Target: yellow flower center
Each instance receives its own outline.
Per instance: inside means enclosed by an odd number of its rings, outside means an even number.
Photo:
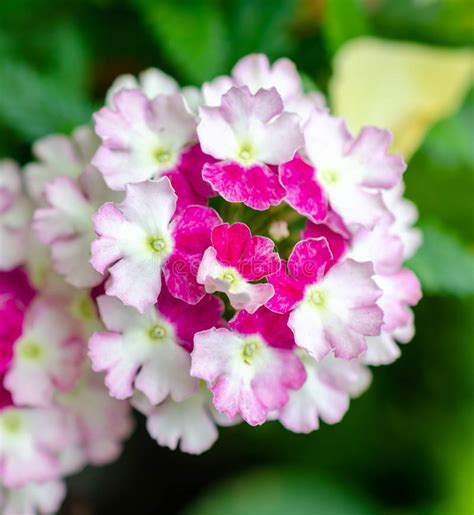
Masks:
[[[22,426],[22,422],[21,418],[19,414],[13,411],[10,411],[4,414],[1,421],[4,430],[9,433],[12,434],[19,432]]]
[[[258,353],[261,347],[261,343],[256,339],[250,339],[245,342],[241,352],[241,356],[245,364],[251,365],[253,361]]]
[[[166,337],[167,333],[165,328],[162,325],[156,324],[149,330],[149,335],[151,339],[151,340],[156,341],[162,340]]]
[[[19,352],[21,356],[25,359],[29,361],[36,361],[40,360],[43,355],[44,351],[41,345],[36,342],[30,340],[27,340],[19,342]]]
[[[249,142],[245,142],[240,145],[237,155],[239,162],[245,165],[249,165],[255,162],[256,155],[256,151],[252,144],[248,143]]]
[[[327,186],[331,186],[336,184],[339,180],[339,172],[335,169],[323,169],[319,177],[321,181],[321,182]]]
[[[171,164],[173,160],[173,154],[169,148],[163,147],[159,147],[153,150],[153,156],[155,160],[159,165],[164,167]]]
[[[327,298],[325,293],[321,289],[317,288],[313,288],[307,292],[307,301],[314,307],[318,309],[322,309],[326,307],[327,303]]]

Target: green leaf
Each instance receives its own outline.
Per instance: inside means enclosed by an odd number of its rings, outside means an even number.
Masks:
[[[352,493],[347,487],[341,488],[322,480],[313,474],[291,469],[277,470],[273,469],[251,473],[241,478],[226,483],[210,492],[207,496],[199,501],[190,509],[185,511],[183,515],[247,515],[251,514],[266,515],[342,515],[374,515],[380,512],[367,501]]]
[[[22,61],[16,60],[3,60],[0,64],[0,124],[9,127],[29,141],[53,132],[68,132],[74,127],[89,121],[93,110],[92,105],[80,94],[68,90],[60,82],[52,77],[43,75]]]
[[[139,7],[170,62],[174,64],[187,81],[198,83],[211,79],[215,76],[226,71],[226,67],[229,51],[229,43],[222,11],[215,2],[203,0],[182,0],[178,2],[170,0],[136,0]]]
[[[473,249],[469,247],[450,231],[439,224],[426,224],[421,227],[423,231],[423,244],[416,254],[407,264],[420,278],[424,292],[428,294],[449,294],[461,297],[470,295],[474,295],[474,254]]]
[[[232,41],[231,65],[242,56],[251,53],[265,53],[271,59],[292,54],[294,44],[294,36],[292,30],[292,23],[295,17],[297,4],[296,0],[234,0],[230,5],[231,11],[227,19]]]
[[[360,0],[331,0],[324,3],[325,7],[323,33],[326,43],[327,48],[331,54],[335,54],[338,49],[348,40],[360,36],[368,34],[369,30],[364,10]]]

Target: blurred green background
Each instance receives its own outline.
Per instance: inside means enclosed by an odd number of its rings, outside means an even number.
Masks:
[[[453,77],[439,60],[425,82],[440,86],[431,91],[420,82],[410,104],[413,109],[432,98],[434,116],[418,116],[427,132],[414,143],[406,177],[407,195],[418,204],[425,243],[410,264],[422,279],[425,297],[416,310],[417,335],[394,365],[374,369],[373,387],[353,404],[342,422],[305,436],[293,434],[272,422],[259,429],[242,426],[221,430],[221,438],[211,451],[197,458],[159,448],[146,434],[142,418],[137,416],[138,428],[118,463],[99,469],[89,469],[69,480],[69,493],[63,514],[301,515],[402,514],[473,515],[474,507],[474,92],[463,83],[449,109],[437,113],[436,106],[444,101]],[[0,5],[0,157],[11,156],[23,163],[31,159],[30,144],[36,138],[54,132],[66,132],[90,119],[113,79],[120,73],[136,73],[149,66],[157,66],[186,84],[197,84],[228,71],[239,57],[251,52],[266,52],[271,59],[286,55],[296,62],[309,89],[320,88],[333,103],[331,76],[347,42],[362,36],[427,44],[435,59],[439,49],[467,48],[473,45],[474,17],[472,0],[162,0],[1,0]],[[384,52],[376,63],[360,58],[360,77],[368,65],[381,69],[373,81],[374,90],[384,93]],[[350,78],[340,77],[346,104],[364,105],[355,92],[352,99]],[[383,109],[397,110],[397,93],[393,88],[376,113],[384,117]],[[397,130],[404,136],[416,120],[413,112],[406,112],[405,125]],[[403,69],[403,58],[400,71],[391,69],[393,76],[409,81],[414,69]],[[365,102],[371,102],[372,90],[367,88]]]

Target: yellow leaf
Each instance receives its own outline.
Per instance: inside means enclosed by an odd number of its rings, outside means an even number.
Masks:
[[[451,49],[411,43],[386,41],[374,38],[365,37],[352,40],[341,48],[335,57],[333,78],[330,85],[330,96],[334,112],[345,117],[351,129],[356,133],[363,125],[374,125],[391,129],[394,134],[393,150],[402,153],[407,159],[415,152],[430,127],[439,120],[455,112],[464,98],[473,79],[474,63],[474,53],[468,49]]]

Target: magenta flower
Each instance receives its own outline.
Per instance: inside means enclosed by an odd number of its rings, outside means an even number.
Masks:
[[[92,264],[99,273],[109,272],[110,278],[106,286],[106,293],[119,298],[125,304],[144,312],[155,303],[161,290],[161,280],[162,270],[169,289],[176,297],[195,304],[205,295],[204,288],[196,282],[196,275],[199,262],[205,249],[210,244],[210,235],[212,228],[220,223],[220,218],[214,210],[199,206],[189,206],[180,217],[171,222],[176,206],[176,196],[168,179],[164,178],[158,181],[149,181],[136,185],[128,184],[124,201],[118,205],[110,203],[104,204],[94,217],[95,229],[98,236],[92,245]]]
[[[251,315],[241,310],[229,324],[230,329],[212,329],[195,334],[194,349],[191,355],[192,360],[191,375],[206,381],[214,397],[213,403],[217,410],[232,419],[238,414],[251,425],[258,425],[267,420],[272,411],[280,409],[286,404],[290,390],[300,388],[306,379],[304,367],[291,348],[293,338],[286,324],[286,316],[273,313],[261,307],[255,314]]]
[[[226,293],[233,307],[238,310],[243,308],[252,314],[273,296],[274,291],[272,285],[265,283],[254,283],[250,281],[258,281],[275,272],[280,267],[280,260],[278,255],[274,250],[274,244],[271,239],[260,236],[252,236],[250,230],[244,223],[222,224],[213,228],[211,236],[212,246],[205,251],[198,272],[197,279],[199,283],[204,285],[208,293],[214,293],[218,291]]]
[[[275,289],[275,295],[265,304],[272,310],[279,313],[286,313],[290,311],[289,326],[294,332],[296,344],[305,349],[317,360],[323,359],[332,350],[337,358],[351,359],[357,357],[367,348],[365,337],[379,335],[381,329],[383,313],[376,303],[382,293],[372,278],[374,274],[372,265],[368,263],[360,263],[347,259],[328,269],[332,254],[325,238],[303,240],[295,246],[286,266],[268,279]]]
[[[197,130],[199,139],[203,151],[220,161],[213,164],[206,164],[203,169],[203,178],[225,199],[230,202],[242,202],[253,209],[264,210],[280,203],[286,193],[279,180],[276,166],[290,160],[303,142],[297,115],[283,112],[283,103],[276,90],[260,90],[253,95],[247,87],[232,87],[222,98],[220,107],[200,107],[200,120]]]
[[[112,396],[121,399],[131,397],[135,388],[145,394],[152,406],[161,403],[168,396],[177,401],[182,401],[192,396],[197,390],[198,382],[189,375],[190,363],[189,352],[192,348],[195,333],[214,326],[220,326],[223,306],[217,297],[207,296],[194,306],[174,298],[165,287],[161,290],[157,305],[142,313],[124,305],[116,299],[106,296],[98,297],[98,303],[101,316],[108,331],[95,333],[90,340],[90,355],[94,371],[106,371],[105,382]]]

